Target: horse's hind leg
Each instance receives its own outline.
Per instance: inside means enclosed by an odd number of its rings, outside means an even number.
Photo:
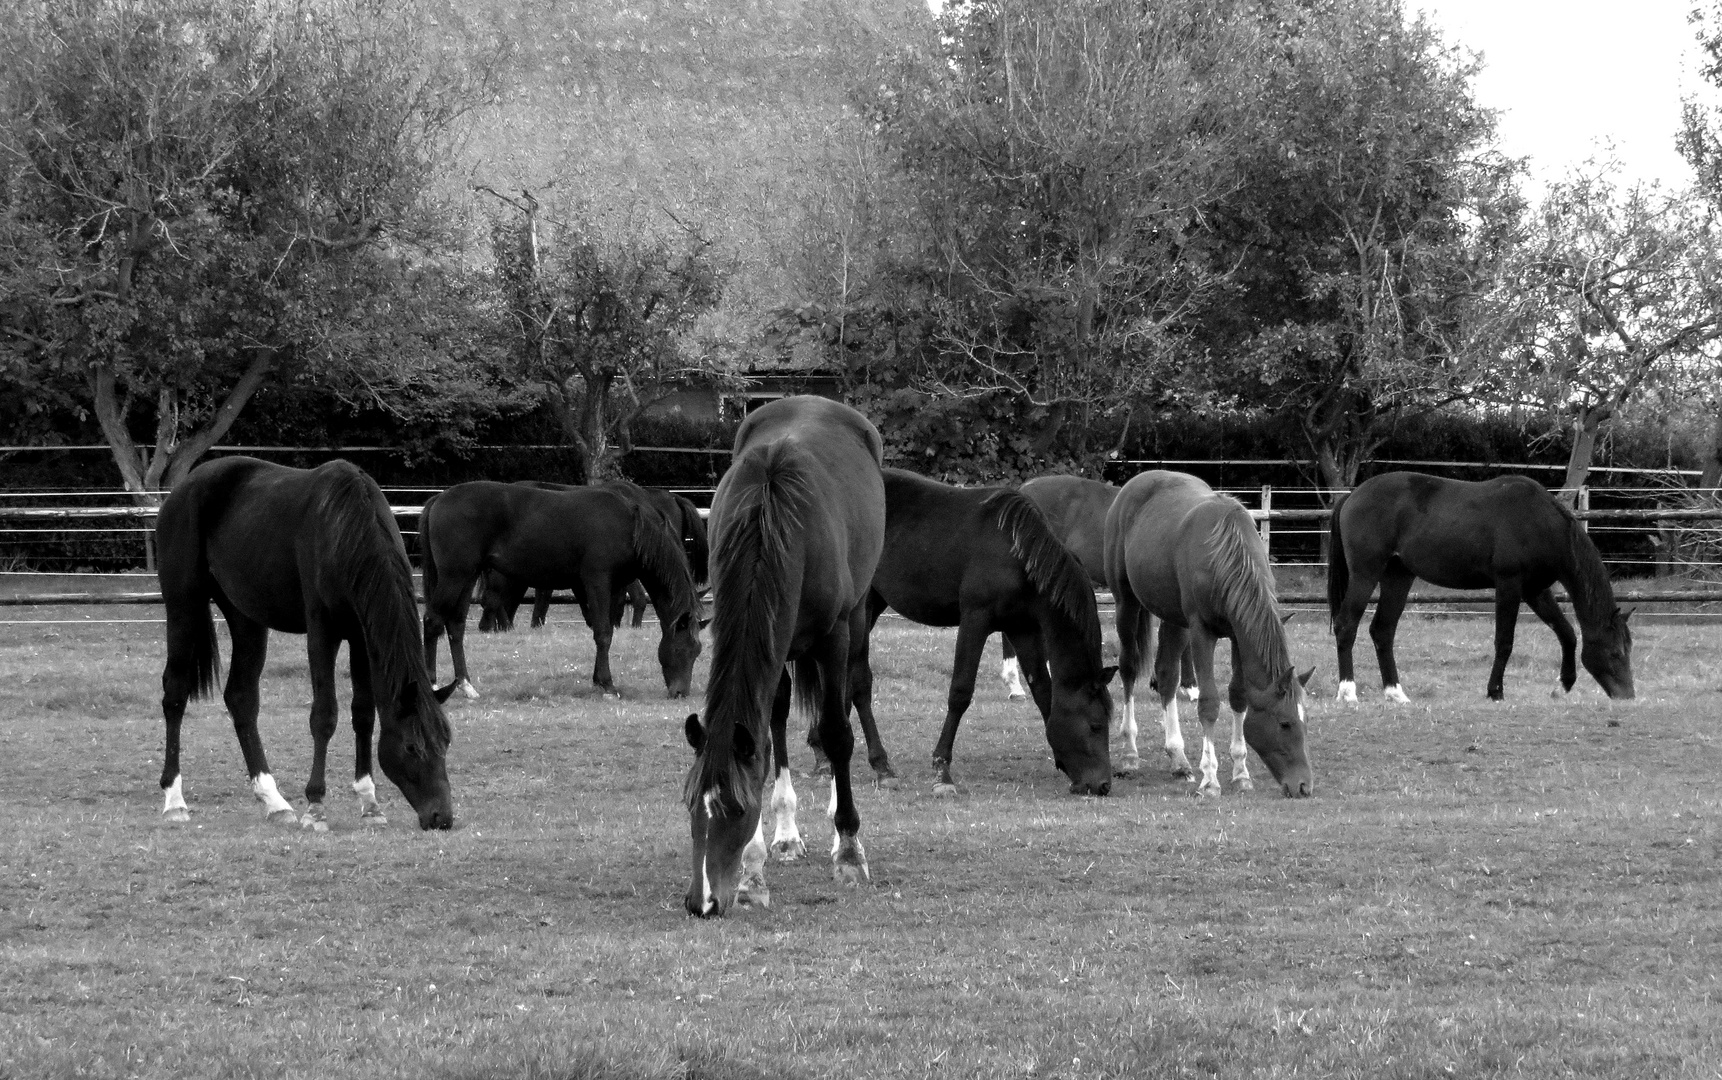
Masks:
[[[1153,640],[1152,619],[1127,588],[1116,593],[1116,625],[1120,643],[1119,670],[1124,699],[1116,734],[1123,733],[1127,747],[1115,772],[1122,776],[1134,775],[1142,768],[1138,749],[1135,688],[1138,676],[1149,655]]]
[[[850,773],[854,738],[847,714],[849,705],[847,684],[852,618],[839,621],[833,631],[816,644],[812,660],[817,665],[821,682],[820,739],[833,769],[830,813],[833,824],[832,871],[834,880],[842,884],[857,885],[870,879],[864,848],[859,838],[860,817],[854,801]],[[978,660],[969,670],[971,687]]]
[[[1376,651],[1382,679],[1384,698],[1393,702],[1406,704],[1409,700],[1401,685],[1393,650],[1396,628],[1405,608],[1414,576],[1394,559],[1381,576],[1380,591],[1375,614],[1370,625],[1370,635]]]
[[[982,652],[990,627],[984,614],[968,613],[959,625],[947,702],[947,713],[939,739],[933,751],[934,795],[955,795],[956,789],[951,773],[954,744],[962,717],[971,702]],[[837,761],[827,744],[825,749],[832,762],[833,774],[837,774]]]
[[[1522,598],[1522,585],[1515,579],[1497,580],[1496,596],[1495,655],[1487,687],[1487,697],[1496,701],[1504,699],[1504,673],[1513,648],[1519,606]]]
[[[869,764],[873,768],[878,783],[882,786],[893,786],[897,778],[879,734],[872,706],[873,678],[870,663],[870,632],[874,622],[885,606],[884,600],[871,591],[859,625],[851,630],[849,678],[850,699],[860,723],[868,749]]]
[[[1559,641],[1562,652],[1560,675],[1562,691],[1570,693],[1576,680],[1576,654],[1577,640],[1571,624],[1555,599],[1551,589],[1545,589],[1526,600],[1527,605],[1552,629]]]
[[[1025,700],[1028,695],[1022,680],[1020,664],[1013,646],[1008,637],[1001,637],[1003,657],[1000,672],[1000,678],[1005,683],[1009,700]]]
[[[1171,763],[1173,776],[1194,779],[1196,774],[1187,757],[1178,711],[1177,690],[1181,660],[1191,633],[1186,629],[1161,620],[1158,649],[1155,655],[1155,684],[1161,704],[1164,751]],[[1199,648],[1195,659],[1200,689],[1200,694],[1197,702],[1199,715],[1216,714],[1218,706],[1213,687],[1211,643],[1205,673]]]
[[[355,764],[353,789],[358,798],[361,821],[366,825],[387,825],[387,818],[380,806],[372,772],[372,741],[375,719],[375,701],[368,656],[363,640],[357,637],[349,642],[349,660],[353,694],[351,706],[355,746]]]
[[[204,633],[203,623],[207,618],[207,599],[196,601],[205,611],[188,615],[185,610],[191,603],[182,605],[169,601],[167,609],[167,657],[162,676],[162,707],[165,723],[165,750],[160,785],[164,792],[163,816],[167,821],[183,822],[189,820],[189,809],[184,798],[180,762],[181,728],[187,701],[197,688],[197,670],[195,654],[195,636]]]
[[[775,823],[771,852],[782,862],[796,861],[805,856],[806,850],[796,819],[798,800],[794,790],[789,766],[786,733],[791,697],[791,677],[786,669],[781,676],[773,701],[771,717],[775,777],[771,797],[771,807]]]
[[[282,797],[270,770],[257,726],[260,705],[259,682],[266,656],[267,628],[225,605],[222,610],[228,624],[232,641],[232,652],[229,674],[223,697],[233,721],[254,796],[263,807],[269,821],[290,824],[298,818],[290,804]]]
[[[338,708],[335,685],[334,664],[340,641],[315,615],[308,619],[307,648],[312,694],[309,722],[313,743],[313,758],[305,790],[308,806],[300,821],[302,827],[321,832],[328,830],[324,805],[327,749],[338,725]],[[354,652],[363,650],[363,642],[355,642]]]
[[[538,588],[534,590],[534,602],[530,622],[532,628],[542,627],[546,621],[554,589]]]

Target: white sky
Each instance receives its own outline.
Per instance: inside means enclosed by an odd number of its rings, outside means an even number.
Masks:
[[[1501,111],[1498,131],[1502,148],[1511,155],[1528,157],[1532,178],[1545,182],[1559,178],[1590,155],[1606,156],[1609,140],[1622,166],[1622,180],[1656,180],[1668,187],[1683,187],[1693,178],[1674,146],[1683,95],[1700,89],[1696,47],[1686,18],[1690,0],[1406,0],[1408,10],[1425,12],[1447,40],[1483,54],[1484,67],[1473,87],[1481,104]]]

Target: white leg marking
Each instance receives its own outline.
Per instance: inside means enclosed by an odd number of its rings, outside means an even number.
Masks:
[[[361,821],[367,825],[387,825],[387,816],[380,806],[374,781],[371,775],[366,776],[356,779],[353,784],[353,788],[359,799]]]
[[[480,695],[474,684],[468,679],[462,679],[457,687],[457,691],[465,697],[469,699],[477,699]]]
[[[1230,750],[1233,766],[1232,779],[1237,790],[1252,790],[1253,786],[1248,771],[1247,762],[1248,748],[1244,736],[1244,712],[1234,712]]]
[[[1201,779],[1198,790],[1201,794],[1211,796],[1221,794],[1217,778],[1217,754],[1212,739],[1204,734],[1202,741],[1202,750],[1200,760]]]
[[[1000,676],[1007,688],[1009,699],[1014,700],[1021,700],[1028,696],[1022,680],[1018,659],[1013,656],[1004,660],[1001,666]]]
[[[827,817],[834,820],[837,810],[838,799],[837,792],[837,788],[834,777],[831,782],[830,793],[827,810]]]
[[[796,817],[798,802],[789,770],[785,769],[778,773],[772,796],[772,808],[775,819],[775,829],[772,849],[780,861],[793,861],[805,856],[805,845],[799,832]]]
[[[1133,772],[1140,768],[1140,758],[1138,744],[1138,724],[1136,718],[1136,705],[1133,686],[1126,691],[1124,705],[1121,714],[1120,728],[1125,740],[1126,750],[1121,764],[1124,770]]]
[[[189,809],[185,801],[183,794],[182,776],[176,775],[172,783],[165,791],[165,801],[162,815],[166,820],[180,822],[187,821],[189,817]]]
[[[297,816],[290,803],[281,796],[271,774],[261,772],[252,783],[254,796],[263,806],[267,817],[272,820],[277,819],[277,815],[284,814],[290,819],[296,820]]]
[[[1189,764],[1185,751],[1185,745],[1179,721],[1176,693],[1163,705],[1162,720],[1165,753],[1170,759],[1175,769],[1185,773],[1189,772]]]
[[[1185,687],[1181,690],[1186,694],[1188,700],[1193,703],[1199,700],[1200,696],[1200,688],[1196,685]]]
[[[767,850],[764,837],[763,820],[762,816],[757,818],[755,831],[742,854],[742,871],[736,900],[737,904],[770,907],[770,894],[763,873]]]
[[[1409,698],[1399,684],[1395,684],[1384,687],[1384,696],[1388,701],[1398,703],[1409,703]]]
[[[1355,681],[1351,680],[1344,680],[1339,683],[1336,697],[1337,701],[1343,703],[1356,704],[1358,700]]]

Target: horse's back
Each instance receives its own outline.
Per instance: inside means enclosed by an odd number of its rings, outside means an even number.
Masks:
[[[1022,485],[1020,492],[1038,507],[1059,540],[1076,556],[1095,584],[1106,584],[1104,549],[1106,516],[1119,492],[1119,488],[1111,484],[1071,475],[1053,475],[1032,479]]]
[[[1196,594],[1211,585],[1204,542],[1226,518],[1246,511],[1234,500],[1215,492],[1209,485],[1194,475],[1166,470],[1153,470],[1138,474],[1124,485],[1107,515],[1106,556],[1109,583],[1114,590],[1128,587],[1144,606],[1161,617],[1183,622],[1184,612],[1192,608]]]
[[[1524,573],[1564,552],[1571,521],[1542,485],[1529,477],[1509,474],[1484,481],[1462,481],[1413,472],[1383,473],[1360,484],[1340,506],[1340,530],[1348,563],[1370,572],[1394,556],[1414,575],[1447,588],[1488,588],[1499,575]]]
[[[608,487],[472,481],[452,486],[439,496],[432,515],[425,522],[426,538],[440,567],[449,567],[458,579],[484,570],[495,570],[522,583],[543,587],[574,587],[582,573],[619,567],[633,559],[633,499]]]
[[[1009,536],[1002,530],[993,500],[1008,488],[958,488],[902,469],[888,468],[883,471],[886,508],[884,547],[872,586],[900,614],[924,625],[955,626],[960,622],[962,609],[978,604],[994,604],[1000,597],[1021,595],[1028,586],[1021,562],[1013,553]]]

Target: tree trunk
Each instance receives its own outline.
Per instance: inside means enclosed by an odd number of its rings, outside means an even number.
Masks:
[[[1582,406],[1573,421],[1574,438],[1562,487],[1557,496],[1570,507],[1575,507],[1579,490],[1585,484],[1601,426],[1612,416],[1614,410],[1612,403],[1599,406]]]
[[[586,455],[587,483],[620,477],[619,461],[620,457],[610,437],[607,407],[614,375],[599,373],[586,379],[579,420],[581,442]]]

